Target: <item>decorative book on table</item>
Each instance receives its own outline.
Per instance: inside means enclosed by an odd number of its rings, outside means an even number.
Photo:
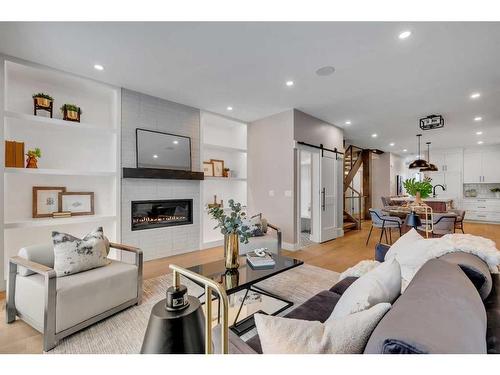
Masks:
[[[264,256],[260,256],[255,253],[255,251],[252,251],[246,254],[247,260],[248,263],[255,268],[272,267],[275,265],[275,261],[270,254],[266,252]]]

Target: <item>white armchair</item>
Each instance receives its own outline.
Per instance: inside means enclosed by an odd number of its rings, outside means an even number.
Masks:
[[[9,261],[9,270],[6,313],[7,323],[14,322],[17,316],[43,334],[43,343],[44,351],[48,351],[55,347],[59,340],[114,314],[135,304],[140,304],[142,295],[142,277],[143,257],[141,249],[120,244],[110,243],[110,247],[123,251],[135,253],[135,264],[112,260],[109,265],[67,276],[58,278],[53,268],[54,254],[52,245],[36,245],[21,249],[18,256],[12,257]]]

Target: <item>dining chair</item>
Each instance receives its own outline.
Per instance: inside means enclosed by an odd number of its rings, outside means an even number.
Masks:
[[[388,197],[382,196],[381,199],[383,206],[386,207],[392,205],[391,202],[391,201],[390,197]]]
[[[431,233],[432,237],[440,237],[447,234],[451,234],[455,233],[455,229],[457,216],[455,215],[444,214],[442,215],[434,215],[436,216],[433,221],[433,229]],[[417,228],[420,231],[425,231],[426,226],[425,224]]]
[[[399,231],[399,235],[401,236],[401,229],[402,221],[399,217],[386,215],[383,213],[381,209],[377,209],[371,208],[369,211],[371,218],[372,223],[370,230],[369,235],[366,241],[367,246],[371,236],[373,228],[377,228],[381,229],[381,235],[380,233],[379,243],[381,242],[384,234],[385,234],[385,238],[388,243],[392,244],[392,229],[396,227]],[[389,229],[389,238],[388,240],[387,229]]]
[[[461,230],[463,234],[464,232],[464,224],[465,210],[451,209],[450,212],[452,212],[456,214],[457,215],[455,225],[455,230]]]

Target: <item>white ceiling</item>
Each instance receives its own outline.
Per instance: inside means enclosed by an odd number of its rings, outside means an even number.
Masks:
[[[424,132],[423,142],[431,140],[434,148],[475,145],[479,138],[486,144],[500,143],[500,23],[384,23],[380,22],[280,23],[17,23],[0,23],[0,52],[192,106],[227,115],[245,121],[251,121],[291,108],[296,108],[340,126],[350,119],[353,124],[345,128],[347,138],[356,144],[400,153],[404,147],[415,153],[415,135],[419,132],[418,119],[430,114],[443,114],[446,122],[445,129]],[[329,77],[319,77],[314,72],[324,65],[333,65],[337,71]],[[398,34],[404,30],[412,30],[411,38],[399,41]],[[471,100],[469,96],[474,90],[483,93],[479,100]],[[106,70],[100,72],[92,69],[95,62],[104,65]],[[287,79],[296,82],[292,88],[284,86]],[[480,124],[472,120],[477,114],[484,118]],[[483,130],[483,136],[474,135],[477,130]],[[225,111],[227,106],[235,108],[232,112]],[[379,134],[376,139],[371,137],[372,132]]]

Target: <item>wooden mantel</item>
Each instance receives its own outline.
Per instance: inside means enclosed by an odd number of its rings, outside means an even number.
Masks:
[[[123,167],[123,178],[135,178],[158,179],[165,179],[188,180],[204,180],[204,172],[196,172],[190,171],[169,169],[149,168],[127,168]]]

